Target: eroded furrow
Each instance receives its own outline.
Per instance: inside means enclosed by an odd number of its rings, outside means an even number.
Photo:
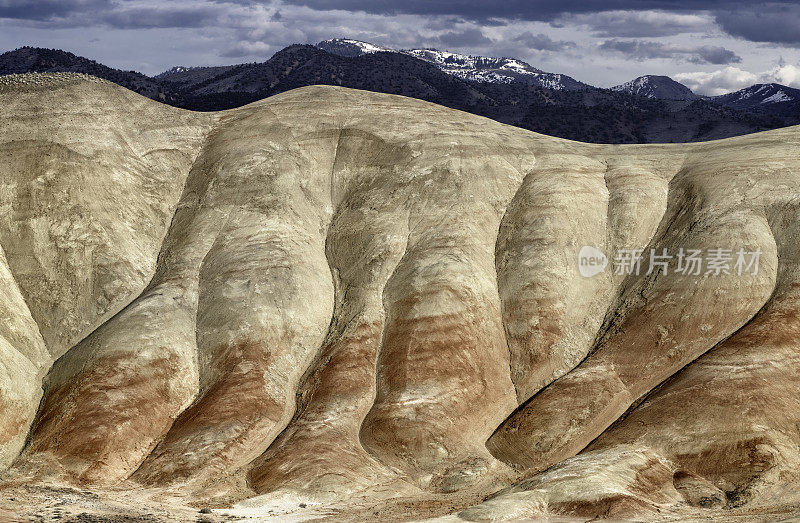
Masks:
[[[279,125],[269,112],[255,111],[223,129],[227,152],[218,171],[227,174],[227,184],[237,192],[230,216],[205,259],[199,275],[200,291],[197,320],[200,378],[200,391],[194,403],[180,415],[166,435],[132,478],[148,484],[166,484],[189,480],[202,484],[210,480],[219,481],[226,472],[233,473],[261,454],[286,425],[294,413],[294,396],[298,381],[316,354],[324,338],[332,313],[334,292],[323,244],[331,213],[329,178],[335,150],[335,133],[310,138],[303,148],[294,143],[262,142],[257,138],[266,127]]]
[[[739,505],[748,502],[763,505],[778,502],[788,503],[798,499],[798,495],[782,487],[786,481],[797,483],[800,454],[792,442],[799,436],[800,356],[798,349],[800,341],[800,262],[796,246],[800,236],[798,206],[796,202],[771,206],[766,214],[777,245],[778,259],[776,286],[770,299],[754,318],[732,336],[678,374],[663,387],[650,396],[627,417],[601,436],[589,449],[599,451],[619,445],[646,445],[676,465],[675,484],[689,503],[698,504],[703,498],[718,506]]]
[[[9,268],[3,249],[0,246],[0,414],[0,471],[5,469],[15,459],[22,448],[35,414],[41,395],[39,384],[50,362],[50,357],[36,323],[33,319]]]
[[[42,462],[52,468],[54,460],[70,476],[90,483],[115,483],[131,474],[168,430],[175,418],[192,400],[197,393],[198,381],[195,330],[200,265],[218,234],[228,207],[222,204],[227,190],[209,182],[209,173],[214,172],[214,159],[203,153],[194,164],[162,248],[155,275],[143,294],[57,361],[46,378],[45,395],[22,462],[31,465]]]
[[[382,462],[401,471],[422,488],[447,492],[469,487],[502,469],[488,454],[482,444],[495,427],[516,405],[509,373],[508,351],[502,326],[494,260],[494,247],[501,218],[521,180],[519,170],[507,167],[509,184],[485,190],[488,180],[481,176],[489,164],[498,169],[490,153],[481,157],[477,151],[462,152],[455,147],[458,156],[431,147],[423,153],[441,158],[433,169],[423,173],[432,183],[417,180],[417,192],[410,201],[410,228],[406,252],[384,290],[387,319],[379,355],[376,400],[361,429],[361,440],[368,450]],[[429,191],[436,187],[447,187],[444,198]],[[475,198],[474,194],[491,194],[492,198]]]
[[[539,158],[539,167],[527,176],[512,201],[500,227],[496,249],[498,284],[502,306],[503,323],[511,355],[511,372],[519,403],[523,402],[543,387],[570,370],[586,355],[605,314],[611,282],[610,272],[604,272],[591,278],[582,276],[578,269],[578,258],[582,246],[589,246],[601,253],[607,251],[605,218],[608,205],[608,196],[603,178],[604,164],[592,159],[583,157]],[[569,163],[570,169],[564,169],[564,163]]]
[[[409,159],[376,137],[345,131],[339,141],[339,163],[333,171],[342,199],[329,231],[326,244],[329,262],[338,281],[336,307],[328,336],[320,354],[307,376],[298,396],[298,413],[266,453],[255,461],[249,475],[253,488],[273,499],[287,497],[298,502],[335,502],[351,496],[366,495],[391,497],[411,494],[414,489],[395,472],[374,459],[361,445],[359,434],[361,425],[375,398],[375,370],[377,353],[385,323],[382,299],[385,285],[406,249],[407,217],[398,202],[408,199],[408,188],[395,193],[381,181],[386,170],[402,170]]]
[[[665,249],[674,253],[700,245],[720,245],[729,250],[763,251],[761,271],[755,275],[716,274],[687,275],[671,271],[667,275],[660,269],[641,277],[631,277],[624,285],[621,314],[616,314],[599,347],[573,371],[553,383],[521,407],[499,427],[487,444],[493,455],[523,470],[531,472],[542,470],[580,451],[617,419],[637,399],[746,323],[763,305],[774,287],[776,258],[775,246],[768,226],[757,214],[738,208],[719,209],[720,194],[708,190],[708,186],[684,176],[672,181],[680,187],[673,191],[667,215],[671,216],[650,246],[660,253]]]

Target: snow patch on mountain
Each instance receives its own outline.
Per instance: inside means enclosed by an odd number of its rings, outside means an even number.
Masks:
[[[349,39],[335,39],[334,42],[338,42],[342,44],[347,45],[354,46],[358,48],[364,53],[386,52],[390,52],[394,51],[393,49],[361,41]]]
[[[782,91],[778,91],[778,92],[769,97],[764,99],[761,103],[776,103],[788,101],[792,101],[792,98]]]

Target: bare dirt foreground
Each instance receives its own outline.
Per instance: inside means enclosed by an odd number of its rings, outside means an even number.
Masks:
[[[551,138],[417,100],[333,87],[306,87],[222,113],[194,113],[167,107],[96,78],[67,74],[0,77],[0,521],[362,521],[621,520],[772,521],[800,517],[800,126],[704,144],[644,146],[589,145]]]

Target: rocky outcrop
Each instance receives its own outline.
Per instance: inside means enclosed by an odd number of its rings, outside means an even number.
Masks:
[[[207,503],[234,508],[232,514],[266,516],[327,507],[342,518],[417,519],[451,513],[449,520],[481,520],[553,516],[639,518],[790,513],[800,502],[792,493],[800,472],[797,357],[798,222],[800,129],[792,128],[713,143],[673,146],[598,146],[545,137],[416,100],[332,87],[303,88],[225,113],[190,113],[163,106],[105,82],[73,75],[6,77],[0,85],[0,208],[0,412],[0,463],[7,493],[56,483],[86,490],[118,505]]]

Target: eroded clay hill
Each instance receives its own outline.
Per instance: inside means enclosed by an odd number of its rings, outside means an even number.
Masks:
[[[119,513],[169,499],[176,506],[236,507],[232,514],[314,517],[491,520],[559,515],[583,517],[758,517],[795,512],[800,504],[800,127],[705,144],[650,146],[599,146],[553,139],[417,100],[331,87],[305,87],[229,112],[202,114],[172,109],[108,83],[75,75],[31,75],[0,79],[0,468],[4,469],[0,512],[49,511],[31,492],[60,485]],[[607,254],[607,268],[590,278],[578,269],[583,245]],[[636,251],[642,259],[626,267],[624,254]]]

